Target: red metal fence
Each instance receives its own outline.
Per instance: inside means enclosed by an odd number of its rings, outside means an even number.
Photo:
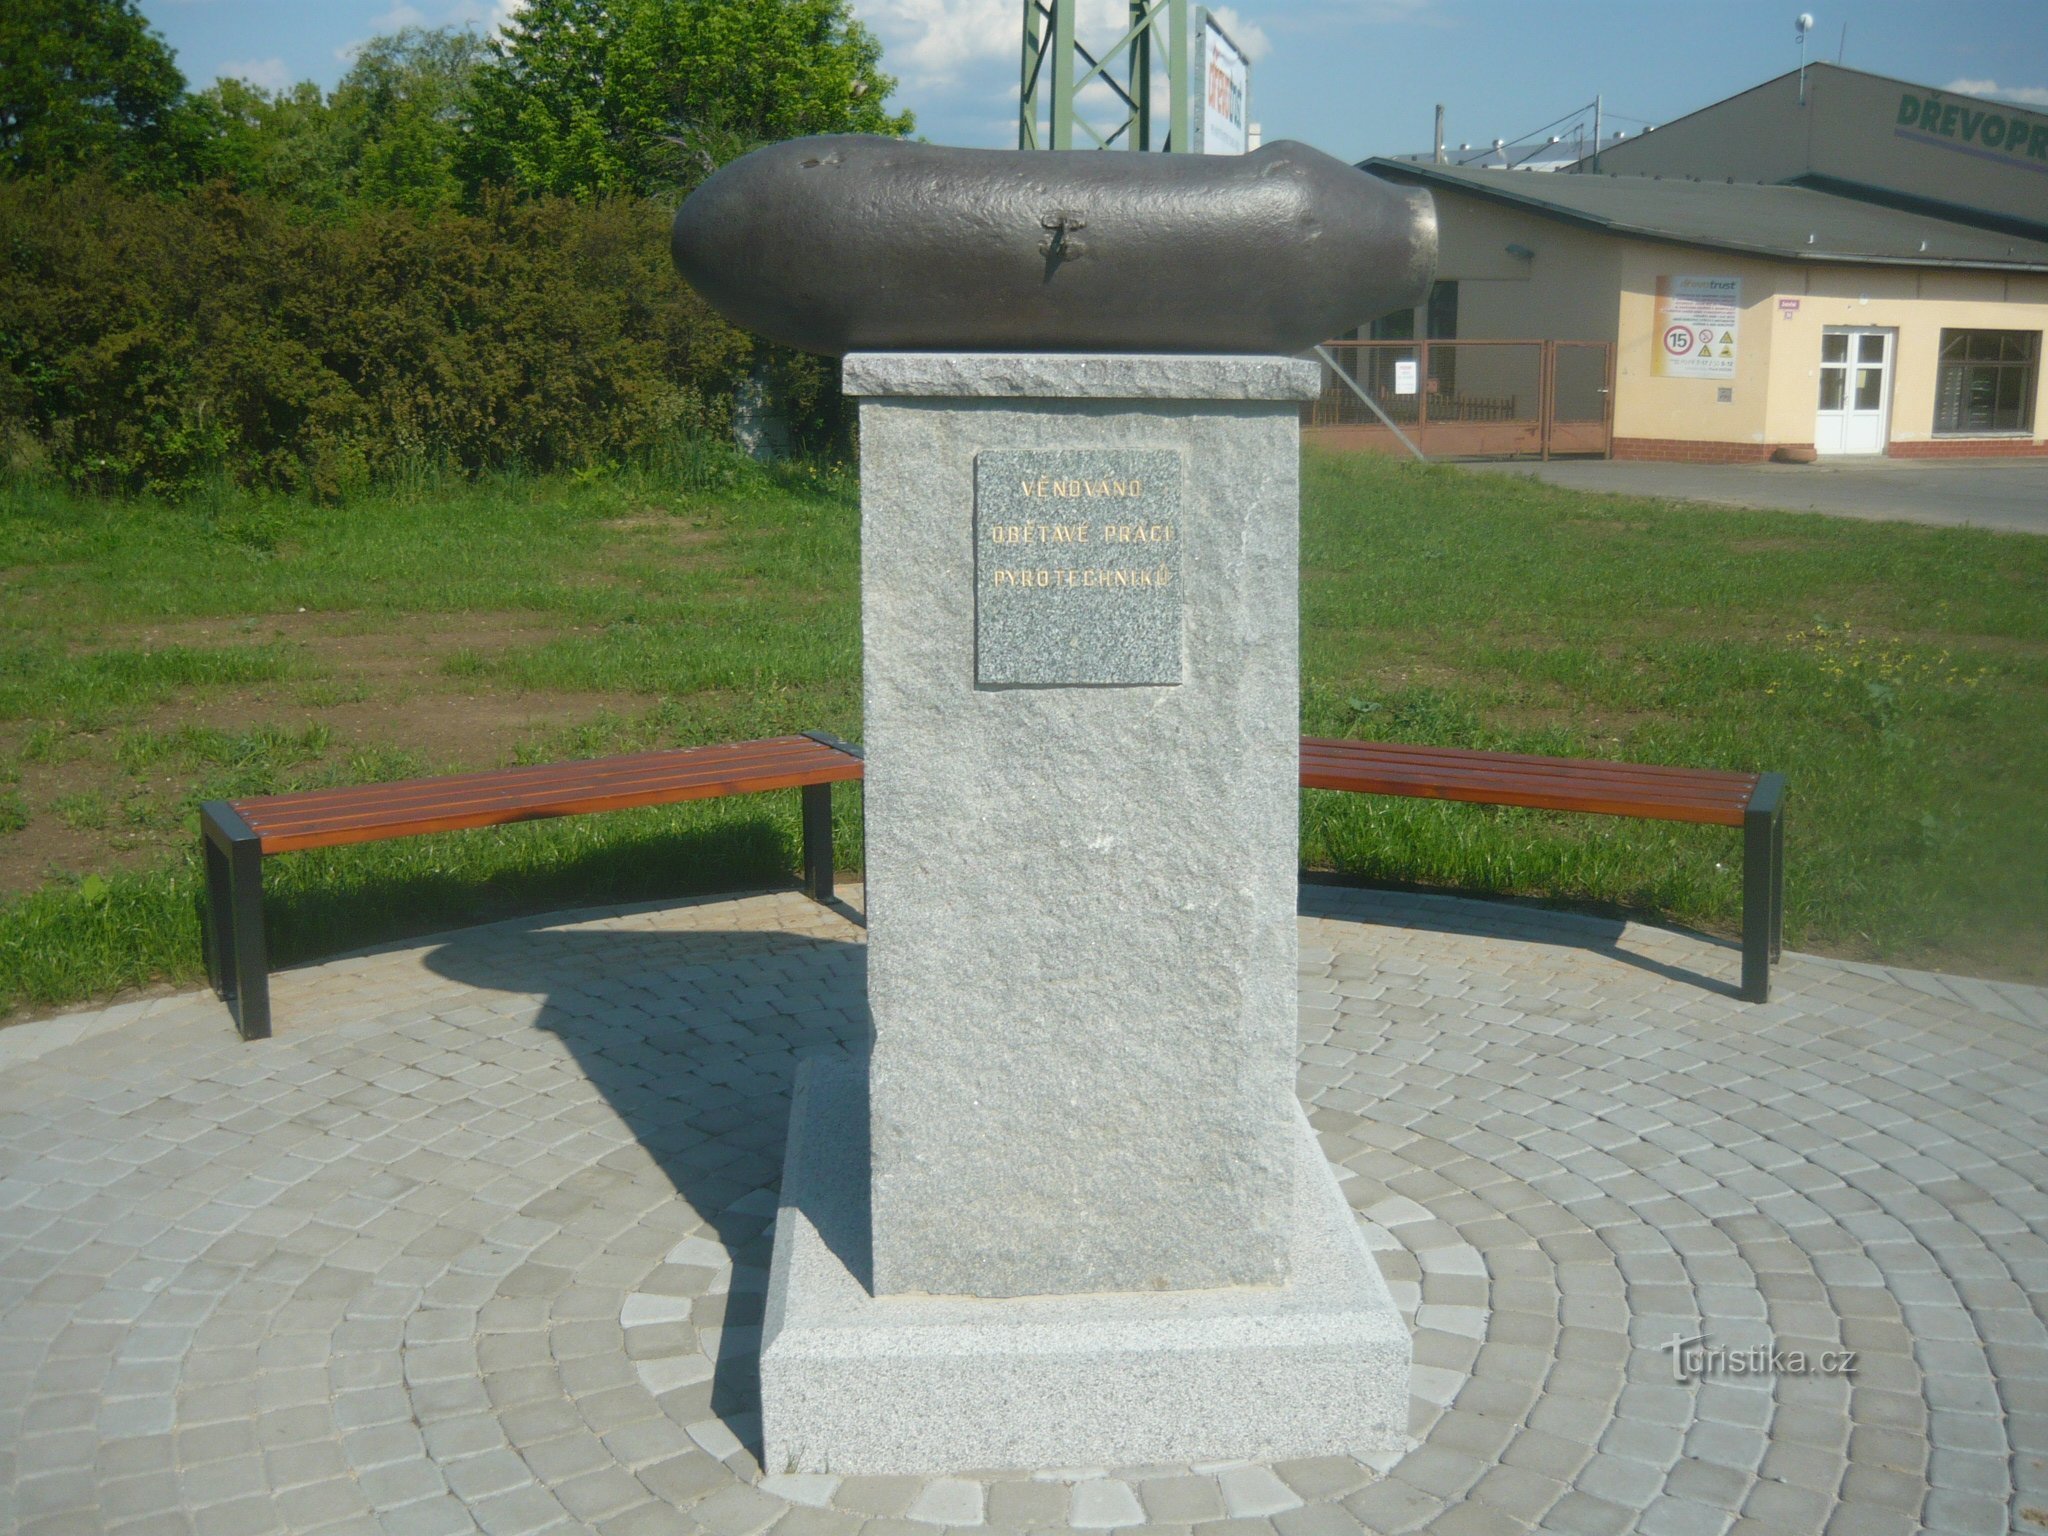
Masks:
[[[1326,342],[1322,395],[1303,410],[1304,439],[1335,448],[1404,452],[1394,434],[1360,395],[1369,396],[1412,443],[1431,459],[1609,454],[1611,442],[1614,346],[1604,342],[1528,340],[1474,341]]]

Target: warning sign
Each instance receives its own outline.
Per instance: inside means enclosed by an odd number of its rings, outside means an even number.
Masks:
[[[1655,332],[1658,339],[1653,350],[1652,373],[1656,376],[1733,379],[1736,371],[1741,282],[1739,278],[1661,276],[1656,279]]]

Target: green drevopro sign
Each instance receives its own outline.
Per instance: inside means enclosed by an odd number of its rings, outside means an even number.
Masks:
[[[2021,156],[2038,161],[2048,161],[2048,121],[2031,114],[1998,106],[1946,100],[1938,94],[1904,93],[1900,99],[1894,135],[1995,157],[2003,155]]]

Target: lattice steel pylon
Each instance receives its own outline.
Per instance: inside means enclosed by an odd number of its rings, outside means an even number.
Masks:
[[[1018,144],[1020,149],[1075,149],[1077,131],[1098,148],[1179,151],[1192,150],[1190,131],[1192,49],[1189,0],[1129,0],[1127,30],[1098,57],[1080,43],[1076,30],[1077,0],[1023,0],[1023,33]],[[1096,81],[1106,85],[1122,118],[1102,127],[1082,114],[1078,98]],[[1166,95],[1163,134],[1154,113],[1155,70]]]

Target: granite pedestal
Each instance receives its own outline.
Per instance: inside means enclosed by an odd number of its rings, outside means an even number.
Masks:
[[[1298,841],[1297,412],[1316,370],[1290,359],[909,354],[849,356],[844,388],[861,397],[864,719],[876,1290],[993,1296],[1277,1283],[1290,1198]]]
[[[862,1152],[833,1179],[804,1171],[805,1116],[796,1124],[761,1368],[769,1464],[848,1472],[1070,1462],[1287,1452],[1385,1444],[1406,1393],[1407,1347],[1384,1288],[1345,1224],[1294,1099],[1298,821],[1298,407],[1320,384],[1314,365],[1270,357],[874,354],[846,358],[843,387],[860,398],[869,996],[874,1025]],[[848,1178],[858,1181],[865,1246],[816,1238],[847,1220]],[[846,1276],[880,1313],[852,1304]],[[997,1417],[976,1429],[975,1400]]]
[[[760,1354],[765,1470],[868,1475],[1076,1465],[1123,1466],[1230,1458],[1269,1460],[1386,1450],[1406,1443],[1410,1337],[1300,1107],[1290,1113],[1287,1283],[1199,1290],[994,1299],[870,1294],[868,1172],[862,1159],[867,1103],[864,1063],[816,1059],[800,1067]]]

